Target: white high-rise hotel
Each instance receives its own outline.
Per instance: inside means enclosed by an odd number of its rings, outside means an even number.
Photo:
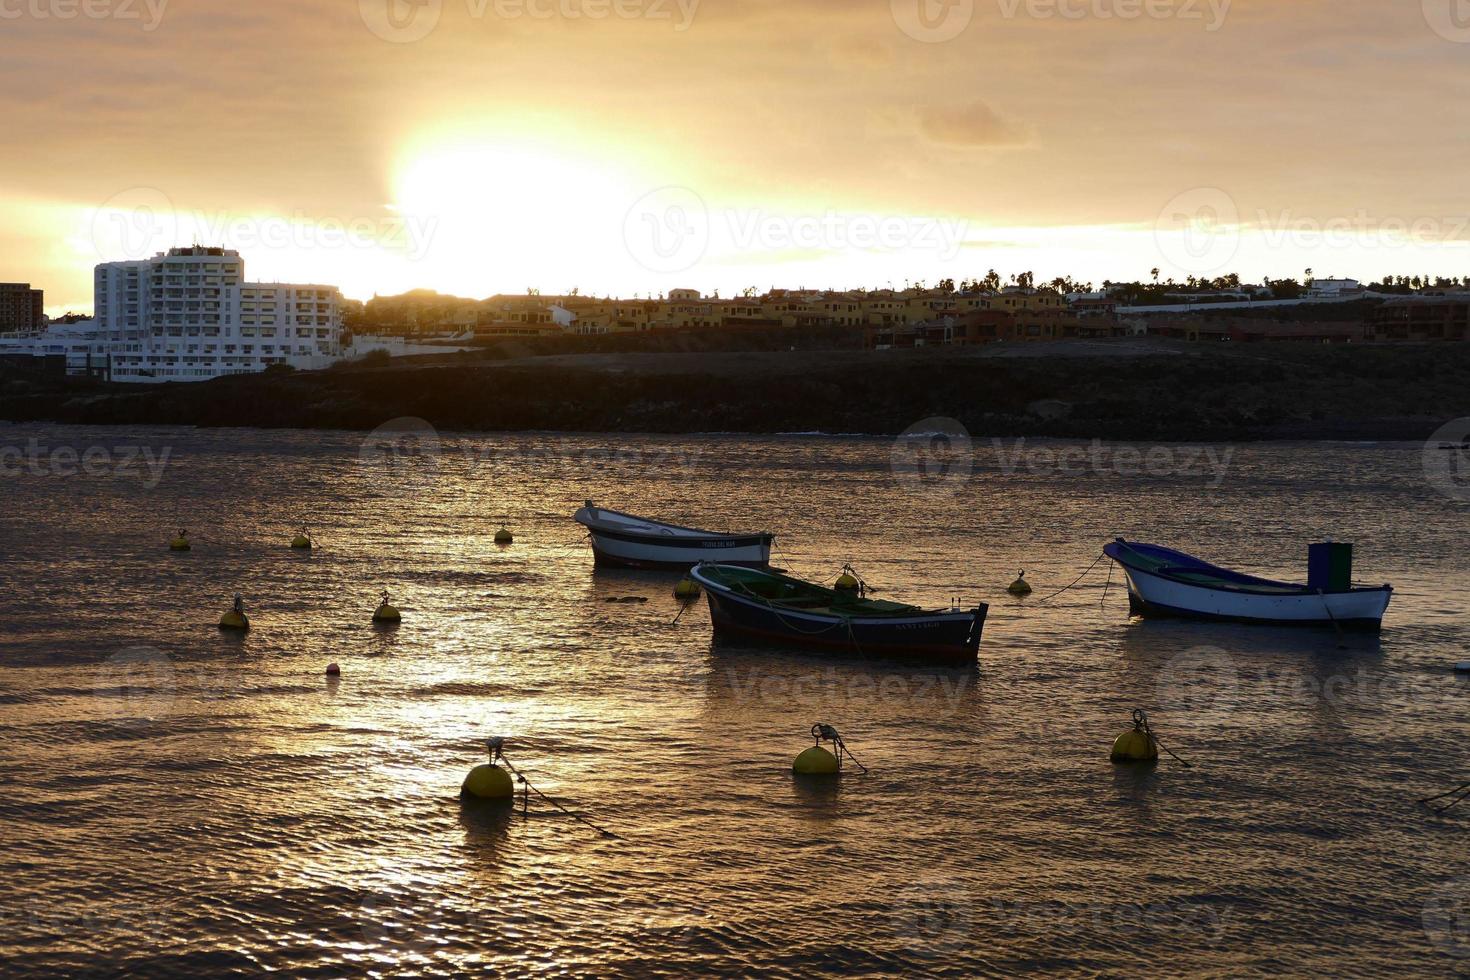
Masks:
[[[341,296],[337,287],[243,282],[244,264],[237,250],[197,246],[171,249],[146,260],[103,263],[96,267],[94,284],[96,332],[108,351],[112,381],[202,381],[222,375],[259,372],[276,363],[303,369],[323,368],[341,357]]]

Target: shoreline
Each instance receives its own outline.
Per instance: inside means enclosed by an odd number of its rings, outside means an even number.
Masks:
[[[1018,437],[1120,441],[1248,442],[1271,441],[1422,442],[1449,420],[1470,416],[1470,345],[1332,346],[1281,344],[1222,347],[1160,340],[877,351],[846,349],[784,350],[640,350],[534,353],[512,344],[464,354],[405,359],[382,366],[353,365],[320,372],[275,372],[187,384],[131,385],[45,378],[0,368],[0,420],[87,425],[192,425],[196,427],[370,431],[394,419],[421,418],[442,432],[643,433],[650,435],[763,435],[891,438],[928,419],[957,419],[973,438]]]

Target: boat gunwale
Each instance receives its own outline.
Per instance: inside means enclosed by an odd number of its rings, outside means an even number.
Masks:
[[[750,591],[741,592],[726,582],[708,576],[705,572],[708,567],[731,569],[797,585],[829,594],[836,591],[774,571],[720,563],[701,563],[691,569],[690,576],[708,588],[739,601],[765,608],[784,616],[796,616],[823,623],[847,623],[882,625],[898,625],[913,621],[928,622],[973,619],[985,604],[969,609],[931,609],[903,603],[906,608],[885,613],[856,611],[851,614],[831,610],[820,612],[788,605]]]
[[[584,506],[574,514],[573,520],[587,528],[591,533],[620,534],[635,538],[663,542],[695,542],[701,540],[759,539],[762,544],[775,540],[772,532],[725,532],[679,525],[601,507],[588,508]],[[604,514],[627,519],[626,523],[615,521],[604,521],[599,518]],[[667,534],[655,529],[664,529],[680,533]],[[599,516],[593,517],[588,510],[595,510]]]
[[[1178,585],[1208,591],[1217,591],[1264,598],[1292,598],[1325,595],[1341,595],[1392,592],[1392,585],[1353,587],[1347,590],[1332,592],[1319,591],[1299,583],[1290,583],[1253,576],[1216,565],[1180,551],[1157,545],[1132,542],[1119,538],[1104,545],[1103,551],[1106,556],[1124,566],[1126,571],[1153,576]],[[1193,581],[1169,572],[1174,566],[1151,567],[1130,563],[1122,554],[1130,550],[1145,554],[1141,548],[1186,560],[1188,564],[1179,566],[1181,570],[1215,573],[1225,576],[1227,581],[1209,584]],[[1275,591],[1231,585],[1230,581],[1275,587]]]

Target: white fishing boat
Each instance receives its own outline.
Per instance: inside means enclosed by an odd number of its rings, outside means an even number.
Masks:
[[[768,566],[774,535],[769,533],[725,533],[681,526],[598,507],[589,499],[573,518],[588,529],[597,565],[631,568],[674,568],[686,570],[702,561],[714,561],[722,564],[761,567]]]
[[[1120,537],[1103,548],[1106,555],[1122,566],[1127,580],[1131,612],[1145,616],[1166,616],[1287,625],[1312,625],[1345,629],[1378,630],[1393,592],[1392,585],[1357,587],[1351,583],[1351,545],[1331,542],[1309,546],[1308,584],[1294,584],[1256,577],[1216,566],[1181,552],[1160,546],[1130,542]]]

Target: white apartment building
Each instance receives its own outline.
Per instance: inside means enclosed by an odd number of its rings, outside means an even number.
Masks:
[[[103,263],[95,268],[94,286],[96,333],[108,350],[110,378],[120,382],[200,381],[224,375],[255,373],[277,363],[303,369],[320,369],[341,358],[341,295],[336,286],[244,283],[244,262],[235,250],[198,246],[170,249],[147,260]]]

